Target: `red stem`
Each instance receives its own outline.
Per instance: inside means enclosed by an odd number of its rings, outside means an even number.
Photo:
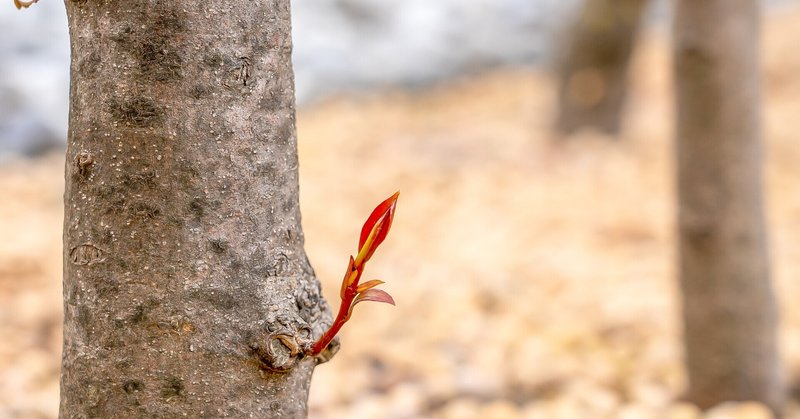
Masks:
[[[332,325],[314,344],[311,351],[311,356],[315,356],[322,352],[329,345],[343,325],[348,321],[348,314],[353,301],[357,294],[357,288],[363,269],[363,265],[354,268],[358,271],[356,279],[346,289],[336,317]]]

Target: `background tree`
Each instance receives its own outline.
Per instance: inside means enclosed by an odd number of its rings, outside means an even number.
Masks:
[[[561,46],[562,52],[557,64],[558,92],[557,129],[563,133],[569,134],[583,127],[593,127],[611,134],[618,134],[620,127],[620,121],[626,93],[626,79],[628,66],[639,28],[648,0],[586,0],[577,17],[569,27],[565,41]]]
[[[121,1],[67,1],[72,53],[69,130],[66,170],[64,237],[64,291],[65,307],[61,402],[61,417],[305,417],[308,384],[316,359],[303,356],[331,320],[318,283],[304,253],[299,207],[289,0],[168,1]]]
[[[777,411],[781,408],[783,391],[776,345],[776,309],[769,274],[766,234],[762,200],[762,155],[760,133],[759,4],[757,0],[679,0],[677,4],[674,27],[674,56],[677,96],[677,145],[680,251],[680,276],[683,293],[683,314],[689,387],[688,398],[702,407],[708,407],[726,400],[757,400]]]

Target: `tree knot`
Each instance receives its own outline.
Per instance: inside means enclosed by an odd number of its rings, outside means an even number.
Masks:
[[[276,372],[287,372],[296,366],[300,360],[304,359],[313,345],[313,340],[311,328],[305,321],[299,318],[290,318],[286,316],[279,316],[271,320],[268,320],[263,329],[256,334],[249,342],[249,347],[258,359],[262,368]]]

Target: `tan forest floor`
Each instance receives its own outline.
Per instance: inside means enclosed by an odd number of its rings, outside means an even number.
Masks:
[[[637,55],[625,134],[620,142],[588,133],[560,143],[551,133],[553,89],[547,78],[537,72],[509,71],[453,82],[429,91],[332,100],[299,113],[302,205],[308,252],[330,301],[335,305],[339,276],[354,246],[360,224],[373,205],[399,188],[402,193],[392,234],[369,267],[367,276],[382,278],[398,306],[361,305],[343,334],[343,348],[333,361],[316,369],[310,401],[311,418],[699,418],[694,406],[677,402],[686,380],[681,365],[674,264],[673,201],[668,50],[663,35],[650,35]],[[61,296],[61,157],[0,166],[0,393],[0,418],[54,418],[57,412]],[[800,377],[800,263],[800,141],[795,133],[800,113],[800,13],[771,18],[766,35],[766,135],[768,146],[768,200],[775,277],[782,305],[781,345],[790,382]],[[766,418],[759,405],[722,405],[707,418]],[[788,411],[800,418],[800,403],[791,402]]]

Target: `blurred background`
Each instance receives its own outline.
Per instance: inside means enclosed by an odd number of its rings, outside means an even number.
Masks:
[[[355,248],[357,229],[374,204],[398,188],[402,191],[392,234],[370,264],[367,275],[383,279],[398,306],[363,305],[342,333],[342,349],[333,361],[316,368],[310,399],[311,418],[768,418],[768,409],[755,403],[725,403],[704,414],[680,398],[686,389],[677,280],[673,135],[674,110],[670,55],[670,4],[657,0],[634,12],[629,37],[630,64],[619,70],[621,93],[608,85],[598,88],[592,77],[566,80],[561,75],[570,64],[566,46],[583,5],[581,0],[405,0],[293,0],[293,10],[302,208],[307,250],[329,300],[335,306],[341,271]],[[0,46],[0,295],[0,418],[57,418],[61,330],[61,244],[64,147],[68,106],[69,54],[66,19],[61,1],[44,0],[27,11],[17,12],[10,1],[0,7],[0,26],[5,36]],[[772,271],[780,305],[779,345],[790,394],[786,416],[800,418],[800,308],[792,298],[800,293],[800,146],[795,133],[800,99],[800,0],[765,1],[762,50],[767,217],[770,233]],[[565,110],[565,97],[578,103],[598,105],[604,99],[620,102],[597,114]]]

